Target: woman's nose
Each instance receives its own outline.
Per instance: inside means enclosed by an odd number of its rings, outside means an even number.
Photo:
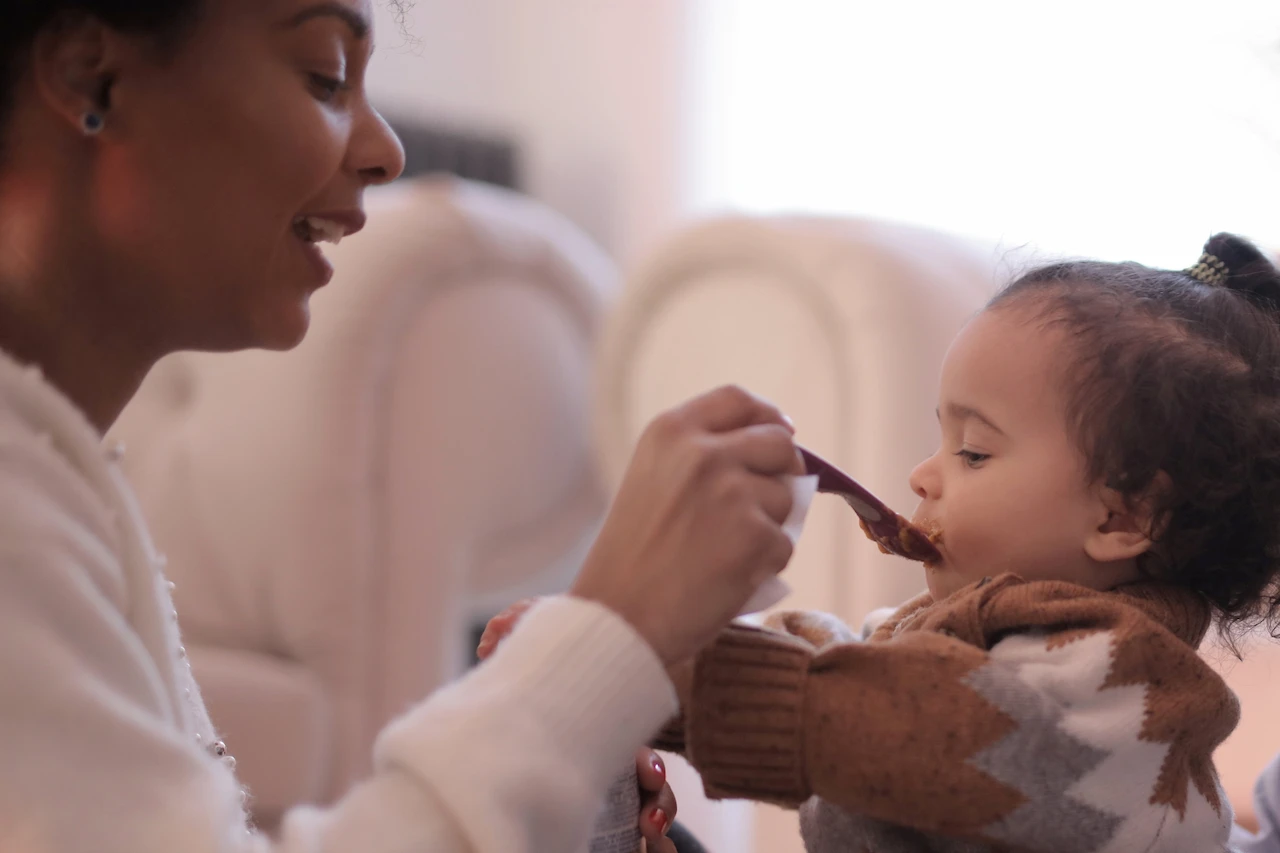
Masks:
[[[364,111],[353,131],[348,154],[351,166],[359,175],[364,186],[385,184],[395,180],[403,173],[405,165],[405,152],[398,137],[385,120],[375,109],[369,106]]]

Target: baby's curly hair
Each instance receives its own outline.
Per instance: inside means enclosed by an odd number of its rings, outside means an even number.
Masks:
[[[1017,279],[989,302],[988,310],[1030,306],[1039,320],[1065,334],[1071,351],[1062,365],[1069,423],[1088,462],[1090,480],[1116,489],[1133,505],[1150,509],[1154,547],[1138,561],[1144,575],[1200,592],[1215,609],[1220,635],[1234,651],[1242,634],[1264,624],[1275,637],[1280,623],[1280,382],[1280,272],[1252,243],[1231,234],[1219,234],[1207,241],[1201,263],[1186,272],[1155,269],[1134,263],[1067,262],[1041,267]]]

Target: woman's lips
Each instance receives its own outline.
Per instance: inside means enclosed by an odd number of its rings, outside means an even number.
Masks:
[[[335,270],[333,265],[323,252],[317,243],[305,240],[295,235],[307,260],[314,278],[314,286],[322,287],[328,284],[333,277]]]

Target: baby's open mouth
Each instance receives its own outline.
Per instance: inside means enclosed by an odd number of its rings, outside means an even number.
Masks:
[[[916,526],[925,536],[930,543],[937,547],[943,545],[944,536],[942,527],[936,520],[929,519],[921,522]],[[924,561],[925,568],[936,568],[941,562],[940,555],[939,558]],[[939,556],[941,552],[939,547]]]
[[[896,542],[887,541],[884,533],[874,529],[865,518],[859,515],[859,524],[865,535],[874,542],[882,553],[919,560],[929,566],[936,565],[940,560],[936,547],[927,551],[921,547],[922,541],[927,541],[930,545],[937,546],[943,539],[941,527],[937,522],[929,521],[919,524],[914,523],[895,513],[895,522],[892,529],[896,529]]]
[[[925,535],[928,540],[933,544],[937,545],[943,543],[943,531],[941,525],[937,522],[933,520],[925,520],[916,524],[916,525]]]
[[[805,448],[799,448],[808,473],[818,477],[818,492],[840,495],[856,513],[862,530],[885,553],[928,564],[940,561],[941,556],[935,542],[941,539],[940,529],[930,532],[915,525],[891,509],[866,489],[838,468]]]

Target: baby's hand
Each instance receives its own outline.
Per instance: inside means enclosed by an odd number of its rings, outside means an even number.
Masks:
[[[477,647],[476,654],[479,660],[484,660],[491,655],[501,641],[509,635],[527,611],[540,601],[540,598],[528,598],[515,603],[489,621],[484,631]]]
[[[764,627],[805,640],[815,649],[820,650],[831,644],[855,642],[859,637],[851,629],[836,617],[830,614],[814,611],[778,611],[770,614],[764,621]]]

